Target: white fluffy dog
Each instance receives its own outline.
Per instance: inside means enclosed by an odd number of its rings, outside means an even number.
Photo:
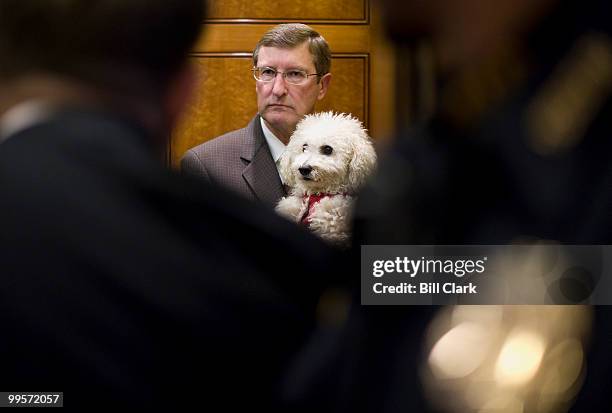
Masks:
[[[283,182],[292,188],[290,195],[280,200],[276,208],[277,212],[296,222],[304,225],[328,242],[341,247],[347,247],[350,241],[352,209],[357,192],[376,167],[376,154],[369,136],[359,120],[347,114],[335,114],[331,111],[306,116],[298,125],[280,161],[280,172]]]

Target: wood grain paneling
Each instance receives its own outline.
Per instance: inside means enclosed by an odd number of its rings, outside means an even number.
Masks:
[[[257,42],[273,25],[249,24],[217,24],[208,26],[204,35],[200,38],[195,47],[194,52],[218,52],[222,53],[233,52],[252,52]],[[327,41],[333,53],[360,53],[369,52],[371,48],[371,34],[369,26],[347,25],[318,25],[312,24],[312,28],[320,33]]]
[[[366,0],[294,0],[290,2],[278,2],[267,0],[211,0],[209,6],[209,22],[233,21],[238,20],[242,22],[279,22],[298,21],[308,23],[323,22],[356,23],[366,23],[368,19],[368,9]]]
[[[257,113],[255,82],[251,74],[252,60],[249,54],[213,54],[197,54],[193,60],[198,69],[200,84],[195,93],[194,100],[173,135],[170,147],[170,156],[171,164],[176,167],[185,151],[190,148],[229,131],[246,126],[247,122]],[[332,63],[333,76],[328,94],[316,107],[317,111],[330,110],[351,113],[368,125],[368,70],[369,64],[367,55],[334,55]]]
[[[362,121],[368,127],[369,120],[368,115],[368,93],[369,89],[368,78],[368,72],[369,60],[367,55],[346,55],[344,56],[334,56],[332,63],[332,71],[333,75],[328,93],[322,101],[318,102],[315,110],[320,111],[334,110],[332,111],[351,113]]]

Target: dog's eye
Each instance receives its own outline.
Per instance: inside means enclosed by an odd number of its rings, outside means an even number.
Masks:
[[[308,147],[308,144],[303,144],[302,149],[303,152],[305,152]]]
[[[325,146],[321,146],[320,149],[321,154],[326,155],[331,155],[333,151],[333,149],[332,147],[328,145],[323,145]]]

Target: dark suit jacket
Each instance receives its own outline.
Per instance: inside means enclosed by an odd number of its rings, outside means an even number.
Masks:
[[[2,360],[1,389],[30,391],[63,390],[67,407],[105,405],[166,406],[223,404],[226,411],[242,411],[255,406],[274,410],[281,406],[278,389],[285,369],[314,326],[313,308],[326,275],[319,264],[326,262],[328,250],[313,237],[267,210],[215,186],[189,182],[161,167],[149,146],[149,137],[141,128],[112,116],[83,112],[66,112],[46,122],[26,129],[0,144],[0,356]],[[274,261],[260,251],[274,251]]]
[[[605,41],[606,57],[612,52],[609,13],[598,12],[591,18],[584,14],[596,11],[597,2],[561,1],[554,5],[525,44],[525,81],[505,83],[506,90],[482,110],[481,117],[460,127],[447,112],[396,137],[372,184],[362,191],[355,213],[354,239],[356,255],[360,253],[359,246],[365,244],[505,245],[520,240],[556,240],[567,245],[612,244],[612,91],[608,88],[583,88],[581,80],[586,75],[592,84],[599,84],[598,76],[582,74],[581,57],[592,44],[593,33]],[[351,331],[341,352],[346,355],[356,341],[362,345],[345,363],[351,368],[342,411],[377,412],[432,411],[423,397],[421,367],[428,357],[426,343],[435,309],[431,306],[394,307],[356,306]],[[571,409],[571,413],[610,411],[612,388],[612,306],[595,306],[593,330],[585,350],[586,369],[581,391]],[[562,119],[574,135],[568,140],[555,128],[543,136],[551,142],[550,153],[533,151],[538,147],[533,125],[548,125],[549,119]],[[603,37],[599,25],[605,22],[608,37]],[[554,99],[569,92],[576,99]],[[610,9],[610,2],[601,1],[601,8]],[[541,112],[532,108],[546,101]],[[461,103],[470,108],[469,99]],[[592,274],[594,283],[600,274]],[[500,80],[499,71],[492,78]],[[585,117],[573,116],[580,111]]]
[[[197,146],[187,151],[181,161],[181,169],[183,174],[223,185],[251,200],[258,201],[274,206],[285,193],[274,161],[272,157],[261,127],[259,115],[256,115],[245,128],[233,131]]]

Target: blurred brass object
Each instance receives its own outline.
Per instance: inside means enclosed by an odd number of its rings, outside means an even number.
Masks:
[[[527,329],[517,328],[511,332],[505,340],[495,364],[495,372],[494,376],[497,384],[502,387],[520,386],[526,384],[534,377],[540,366],[545,348],[545,339],[538,332]]]
[[[421,376],[428,398],[433,407],[448,413],[486,412],[559,413],[568,410],[582,383],[585,362],[584,351],[592,323],[592,308],[587,306],[456,306],[443,308],[431,323],[426,344],[429,356],[422,364]]]
[[[464,322],[452,328],[442,337],[437,342],[432,349],[429,356],[429,363],[435,376],[440,379],[449,379],[465,377],[478,368],[482,363],[491,342],[491,336],[487,331],[485,327],[477,323],[471,322]],[[456,348],[478,348],[478,350],[464,355],[463,357],[456,357]]]
[[[531,136],[530,145],[537,154],[546,155],[570,149],[580,141],[612,90],[612,40],[604,34],[592,33],[578,39],[569,54],[559,65],[527,108],[525,122]]]

